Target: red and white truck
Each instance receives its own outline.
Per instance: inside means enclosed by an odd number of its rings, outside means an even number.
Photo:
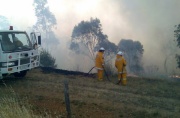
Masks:
[[[15,31],[11,25],[9,30],[0,30],[0,79],[8,75],[13,75],[16,77],[23,77],[26,75],[27,71],[37,67],[40,65],[40,55],[38,49],[41,44],[41,37],[40,33],[38,33],[34,32],[30,33],[30,38],[28,35],[26,32],[27,31]]]

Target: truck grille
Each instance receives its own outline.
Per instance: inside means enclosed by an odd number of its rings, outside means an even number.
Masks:
[[[26,59],[21,59],[20,61],[20,65],[21,65],[25,64],[30,63],[30,58],[24,58]]]

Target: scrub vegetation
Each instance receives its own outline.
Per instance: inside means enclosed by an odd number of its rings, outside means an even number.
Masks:
[[[56,68],[58,66],[55,64],[56,60],[51,54],[48,50],[42,48],[41,52],[40,53],[40,58],[41,66],[50,67]]]
[[[65,75],[53,72],[47,73],[43,73],[41,69],[35,69],[28,72],[26,78],[20,79],[15,78],[11,77],[5,78],[0,84],[0,97],[1,101],[0,110],[0,117],[11,118],[13,114],[13,118],[22,118],[26,117],[28,118],[45,117],[52,118],[50,117],[66,118],[66,107],[64,98],[64,81],[67,80],[69,85],[69,96],[70,100],[71,114],[72,118],[85,118],[89,117],[96,118],[151,118],[169,118],[167,117],[178,118],[180,115],[180,92],[180,79],[150,78],[132,77],[128,77],[127,86],[115,85],[117,76],[108,76],[113,81],[109,82],[105,77],[104,81],[100,82],[95,79],[95,77],[91,77],[82,75]]]

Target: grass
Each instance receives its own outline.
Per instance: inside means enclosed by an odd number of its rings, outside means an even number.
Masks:
[[[64,79],[67,79],[69,83],[69,94],[71,106],[72,118],[87,118],[91,117],[96,118],[179,118],[180,114],[180,81],[175,79],[151,78],[140,78],[127,77],[127,86],[122,86],[113,84],[117,81],[117,76],[108,76],[112,81],[111,83],[105,79],[101,82],[97,81],[95,78],[91,78],[82,76],[65,76],[58,74],[53,73],[49,73],[44,74],[39,71],[34,71],[28,74],[26,80],[20,80],[6,82],[8,85],[8,87],[3,85],[0,86],[0,99],[2,103],[0,107],[0,118],[5,116],[1,116],[1,114],[19,114],[18,118],[24,117],[25,116],[30,118],[53,117],[66,117],[66,112],[64,98]]]
[[[76,93],[78,93],[81,99],[85,100],[88,95],[88,101],[91,101],[97,104],[97,100],[101,103],[105,102],[104,103],[103,105],[107,105],[110,110],[115,112],[113,113],[116,114],[120,114],[115,116],[116,117],[120,117],[145,118],[143,117],[150,118],[164,118],[169,117],[178,118],[180,115],[180,95],[179,91],[180,91],[179,85],[180,85],[179,81],[167,79],[145,78],[128,78],[128,82],[127,86],[118,86],[114,84],[110,83],[106,80],[105,82],[99,82],[99,84],[96,80],[95,83],[92,83],[87,80],[85,81],[89,84],[84,83],[84,81],[78,82],[78,84],[73,86],[71,89],[74,90],[75,87],[76,89]],[[110,77],[113,82],[115,82],[116,77]],[[96,88],[97,89],[92,89],[92,88]],[[73,91],[71,92],[73,95]],[[75,82],[72,83],[75,84]]]
[[[20,104],[17,100],[16,98],[10,97],[5,97],[0,99],[1,100],[0,111],[0,117],[5,118],[33,118],[33,117],[35,118],[36,116],[32,114],[30,110],[25,107],[25,106]]]
[[[1,101],[0,108],[0,117],[3,118],[22,118],[27,117],[25,118],[30,118],[34,117],[35,118],[36,116],[32,114],[30,110],[28,109],[26,104],[21,101],[20,100],[11,87],[7,87],[5,84],[6,88],[6,89],[1,90],[0,93],[1,94],[0,101]]]
[[[122,87],[120,93],[116,95],[117,99],[116,98],[115,100],[114,98],[115,102],[120,102],[124,104],[125,105],[133,107],[130,109],[137,109],[133,111],[132,110],[133,117],[142,118],[140,117],[152,118],[156,117],[160,118],[169,117],[178,118],[180,115],[180,95],[179,91],[180,91],[179,85],[180,85],[179,81],[176,80],[164,79],[136,78],[128,78],[128,84],[126,87]],[[118,91],[120,90],[114,88],[113,91]],[[119,98],[121,98],[121,100],[118,99]]]
[[[45,112],[43,113],[46,115],[40,116],[41,115],[36,115],[34,114],[32,108],[33,108],[29,103],[28,105],[28,100],[23,98],[20,98],[11,87],[6,86],[6,84],[3,85],[5,85],[5,89],[2,90],[1,88],[0,92],[0,96],[1,94],[0,99],[1,102],[0,107],[0,118],[51,118],[53,117],[49,114]]]

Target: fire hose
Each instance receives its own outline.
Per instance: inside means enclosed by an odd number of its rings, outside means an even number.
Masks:
[[[104,71],[107,78],[107,80],[111,82],[107,73],[104,67]],[[92,67],[88,73],[86,74],[89,74],[95,67],[96,66]]]

